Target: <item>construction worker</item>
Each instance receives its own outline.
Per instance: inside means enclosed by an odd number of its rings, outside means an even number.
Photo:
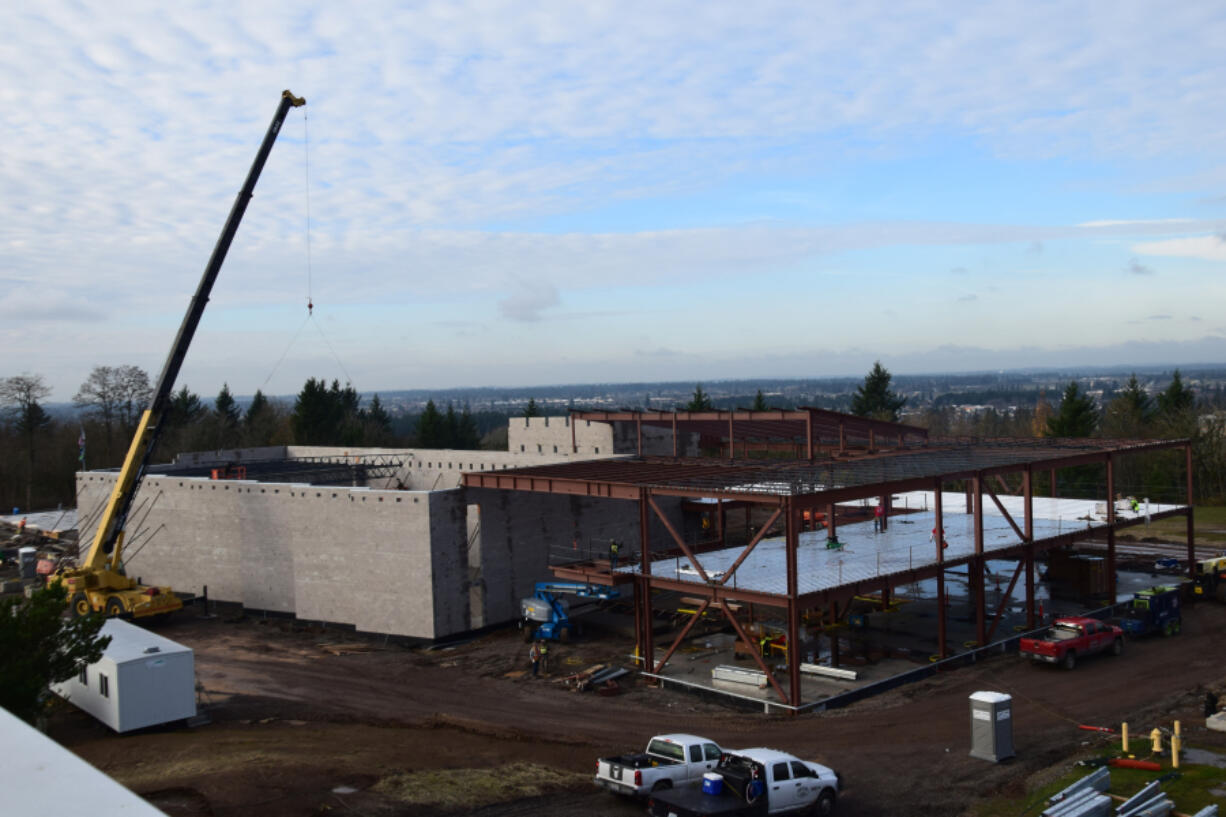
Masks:
[[[940,535],[940,541],[942,549],[948,549],[948,544],[944,537],[944,532],[941,528]],[[935,526],[930,535],[930,542],[936,543],[939,531],[935,528]]]
[[[616,570],[619,556],[620,546],[616,540],[611,540],[609,549],[611,569]]]
[[[540,648],[539,652],[540,656],[540,669],[542,674],[548,675],[549,664],[548,663],[548,648],[547,643],[543,639],[540,643]]]
[[[884,515],[884,507],[882,501],[879,501],[874,510],[874,532],[876,533],[880,532]]]
[[[1130,497],[1130,501],[1131,509],[1134,514],[1139,513],[1140,507],[1138,500],[1134,497]]]
[[[543,643],[539,641],[532,644],[529,651],[529,656],[531,664],[533,677],[537,677],[542,654],[540,644]]]

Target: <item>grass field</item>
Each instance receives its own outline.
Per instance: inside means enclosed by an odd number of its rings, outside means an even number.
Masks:
[[[1226,544],[1226,506],[1196,506],[1193,511],[1195,544],[1216,545]],[[1186,541],[1186,521],[1183,516],[1157,520],[1148,525],[1132,527],[1121,531],[1116,537],[1120,540],[1140,540],[1151,538],[1182,543]]]

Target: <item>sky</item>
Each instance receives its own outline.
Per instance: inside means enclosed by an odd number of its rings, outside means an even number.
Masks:
[[[632,2],[169,3],[16,1],[0,10],[0,324],[0,375],[41,374],[56,401],[69,401],[94,366],[137,364],[156,377],[284,88],[308,99],[287,117],[215,287],[177,383],[210,398],[226,383],[235,394],[295,394],[308,376],[351,382],[359,391],[499,385],[861,375],[877,360],[896,374],[1061,366],[1226,363],[1226,6],[1219,2]]]

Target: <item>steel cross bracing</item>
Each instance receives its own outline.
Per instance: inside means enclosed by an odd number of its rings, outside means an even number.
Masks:
[[[1191,457],[1189,440],[953,440],[945,439],[875,457],[849,460],[831,456],[815,461],[723,461],[669,458],[630,458],[562,464],[463,475],[464,485],[638,500],[640,517],[640,565],[611,571],[588,568],[554,568],[559,577],[581,572],[586,580],[634,583],[637,639],[644,668],[660,671],[681,643],[678,637],[658,664],[653,655],[651,591],[668,589],[702,597],[705,606],[719,606],[742,641],[748,638],[735,612],[737,602],[782,608],[787,620],[789,689],[785,692],[769,671],[767,676],[781,700],[799,706],[799,618],[801,611],[830,609],[833,615],[854,596],[879,591],[885,600],[893,586],[935,577],[938,583],[939,655],[947,656],[944,576],[947,568],[967,564],[977,601],[976,642],[984,645],[999,623],[1004,604],[997,606],[989,628],[983,600],[986,558],[1019,558],[1006,598],[1025,569],[1028,624],[1034,625],[1033,563],[1036,551],[1070,543],[1086,532],[1082,523],[1067,531],[1034,516],[1033,473],[1050,473],[1054,486],[1059,468],[1096,463],[1106,468],[1108,561],[1114,565],[1114,529],[1142,521],[1118,516],[1113,504],[1113,461],[1118,456],[1165,449],[1184,448],[1187,473],[1188,506],[1158,506],[1149,518],[1187,515],[1189,566],[1195,561],[1191,522]],[[805,588],[801,583],[798,556],[803,540],[814,541],[801,531],[802,514],[811,509],[826,509],[833,533],[834,503],[889,496],[908,491],[933,492],[933,556],[900,568],[895,566],[846,582],[812,584],[814,566],[805,568]],[[737,574],[764,540],[761,531],[733,558],[734,548],[717,553],[728,565],[715,573],[710,551],[688,545],[672,526],[653,496],[718,498],[774,506],[773,520],[784,519],[785,586],[765,588],[737,584]],[[697,578],[653,574],[652,558],[660,555],[648,542],[649,515],[654,512]],[[1021,497],[1008,497],[1009,503],[1022,503],[1011,510],[992,487],[993,481],[1007,488],[1008,475],[1021,475]],[[944,531],[959,519],[967,535],[953,552],[946,552]],[[1005,526],[985,527],[985,499],[990,499]],[[944,482],[964,482],[963,492],[943,492]],[[820,551],[806,545],[806,565]],[[951,496],[966,499],[960,510],[950,505]]]

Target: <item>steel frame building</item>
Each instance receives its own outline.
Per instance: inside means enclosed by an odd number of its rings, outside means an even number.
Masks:
[[[786,621],[787,690],[779,683],[758,653],[753,656],[782,703],[800,706],[800,621],[803,612],[815,611],[836,621],[855,596],[879,592],[884,606],[894,586],[936,578],[938,599],[938,652],[946,658],[945,571],[966,564],[975,598],[977,644],[989,643],[1023,567],[1028,627],[1036,626],[1033,564],[1037,553],[1074,542],[1085,530],[1037,538],[1034,531],[1034,481],[1036,473],[1048,472],[1054,496],[1060,469],[1097,464],[1104,469],[1106,496],[1107,573],[1111,598],[1115,597],[1115,531],[1140,521],[1116,515],[1114,472],[1119,457],[1167,449],[1183,449],[1188,504],[1168,507],[1151,518],[1186,515],[1189,572],[1195,571],[1190,440],[1012,439],[929,439],[925,429],[853,417],[815,408],[784,411],[636,412],[572,412],[573,421],[631,422],[643,426],[672,428],[675,440],[683,433],[722,437],[724,458],[643,457],[566,463],[463,475],[464,486],[629,500],[637,503],[640,529],[637,570],[617,569],[601,561],[552,568],[556,576],[609,585],[633,583],[637,652],[648,672],[658,675],[704,613],[720,610],[742,641],[752,643],[735,609],[743,603],[777,609]],[[942,530],[942,488],[956,482],[966,494],[966,510],[973,515],[974,549],[970,554],[948,559],[937,536],[932,560],[899,571],[805,593],[799,590],[797,555],[800,534],[807,520],[824,513],[829,537],[837,539],[836,503],[875,498],[888,508],[894,493],[933,491],[936,530]],[[990,558],[1016,558],[1020,561],[1005,595],[990,621],[985,608],[984,502],[992,502],[1017,537],[1017,544],[991,550]],[[783,525],[786,560],[786,591],[778,594],[729,584],[772,526]],[[733,563],[718,576],[708,575],[697,555],[725,547],[723,511],[727,502],[758,506],[771,514]],[[656,496],[715,502],[720,514],[714,541],[688,544],[657,503]],[[652,591],[680,591],[702,600],[659,661],[654,656]],[[662,552],[648,540],[652,514],[663,524],[672,541],[667,552],[688,560],[698,581],[652,575],[652,560]],[[802,441],[803,459],[736,460],[736,442],[752,440]],[[1021,493],[1023,510],[1020,522],[1006,510],[993,485]]]

